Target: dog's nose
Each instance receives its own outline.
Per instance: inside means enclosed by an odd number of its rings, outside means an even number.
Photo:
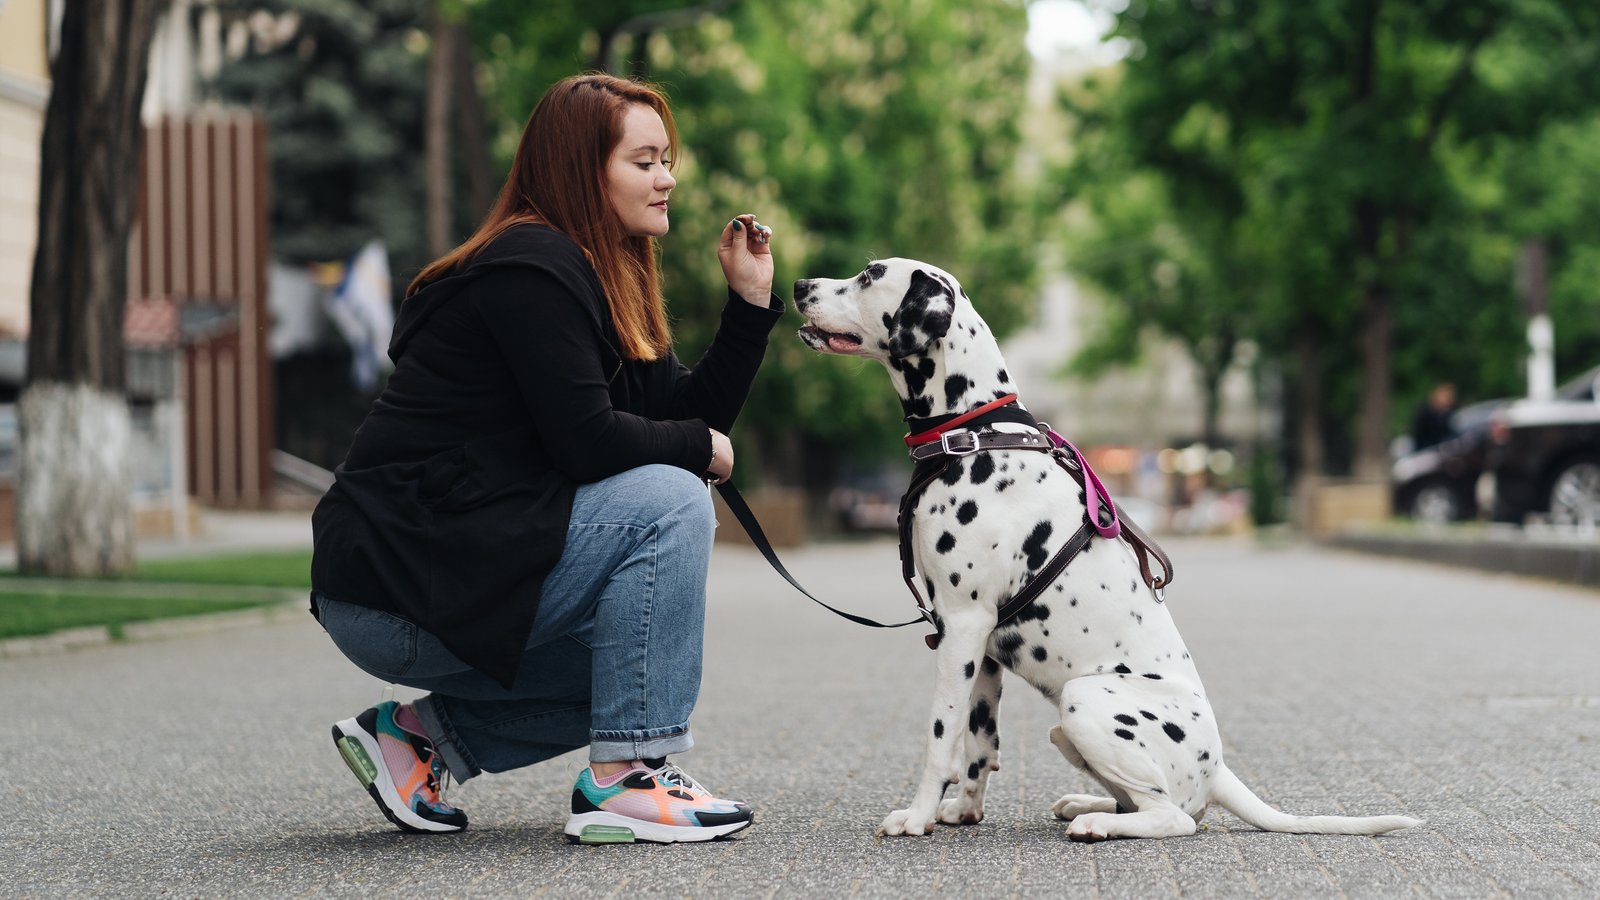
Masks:
[[[811,281],[802,279],[795,282],[793,289],[793,297],[797,308],[802,307],[811,299],[811,295],[814,289]]]

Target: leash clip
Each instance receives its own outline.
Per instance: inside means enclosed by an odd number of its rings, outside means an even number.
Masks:
[[[942,453],[951,456],[964,456],[974,454],[978,449],[978,436],[970,431],[963,429],[955,431],[940,433],[939,438]],[[952,446],[951,441],[953,437],[963,438],[967,442],[966,446],[959,448]]]

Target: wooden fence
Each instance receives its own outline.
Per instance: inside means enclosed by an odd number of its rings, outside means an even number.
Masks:
[[[258,114],[237,110],[219,110],[163,119],[147,127],[135,227],[130,238],[129,310],[155,305],[175,308],[169,346],[181,348],[188,491],[205,504],[260,509],[271,505],[273,426],[272,368],[265,344],[269,327],[267,285],[269,242],[268,172],[264,122]]]

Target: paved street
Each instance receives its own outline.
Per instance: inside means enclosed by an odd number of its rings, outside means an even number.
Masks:
[[[1047,809],[1058,795],[1092,788],[1046,741],[1050,707],[1012,679],[1001,719],[1003,768],[992,783],[987,820],[977,827],[938,829],[930,838],[874,839],[875,823],[909,798],[921,744],[933,660],[917,629],[872,632],[833,617],[790,590],[752,551],[719,547],[714,564],[705,690],[694,724],[699,747],[679,762],[714,789],[757,806],[758,824],[736,840],[701,846],[575,848],[559,837],[571,783],[582,763],[576,753],[523,772],[480,778],[451,792],[474,822],[462,835],[423,838],[394,832],[349,775],[328,738],[328,725],[380,699],[382,687],[342,660],[311,619],[0,662],[0,757],[7,762],[0,783],[0,896],[790,896],[1595,897],[1600,883],[1600,593],[1545,583],[1297,547],[1263,549],[1247,542],[1170,541],[1179,579],[1167,599],[1197,660],[1221,722],[1230,766],[1267,801],[1294,813],[1403,813],[1428,820],[1421,829],[1380,838],[1264,834],[1214,810],[1204,831],[1185,839],[1072,844]],[[814,590],[868,616],[904,618],[912,611],[891,542],[824,546],[784,554],[791,570]]]

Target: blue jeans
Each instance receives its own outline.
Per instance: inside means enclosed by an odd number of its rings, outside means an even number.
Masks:
[[[650,464],[577,489],[563,555],[548,577],[515,683],[509,688],[460,661],[431,634],[402,617],[319,596],[320,621],[342,653],[374,677],[432,692],[415,703],[416,711],[455,780],[523,767],[587,745],[593,762],[612,762],[665,756],[692,748],[688,722],[700,686],[706,581],[715,522],[707,486],[693,474],[676,467]]]

